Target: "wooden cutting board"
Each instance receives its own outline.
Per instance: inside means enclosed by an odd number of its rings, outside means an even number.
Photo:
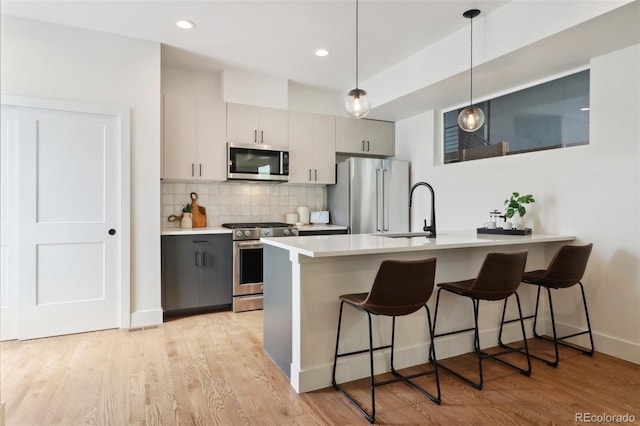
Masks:
[[[207,225],[206,208],[198,205],[197,201],[198,197],[197,193],[191,192],[190,196],[192,201],[191,203],[192,207],[191,211],[192,215],[192,223],[193,228],[199,228],[206,227]]]

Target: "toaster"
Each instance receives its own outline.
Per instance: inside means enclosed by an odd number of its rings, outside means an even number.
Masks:
[[[325,224],[329,223],[329,212],[327,211],[312,211],[310,214],[310,222],[313,223]]]

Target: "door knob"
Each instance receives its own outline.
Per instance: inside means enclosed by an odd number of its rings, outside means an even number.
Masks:
[[[109,228],[108,234],[113,236],[114,235],[116,234],[116,230],[112,228],[110,230]]]

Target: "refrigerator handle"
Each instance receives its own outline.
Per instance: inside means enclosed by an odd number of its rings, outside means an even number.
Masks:
[[[388,196],[389,192],[389,178],[388,173],[389,173],[388,169],[383,169],[382,174],[383,180],[382,178],[383,186],[382,184],[383,204],[383,228],[384,232],[389,232],[389,225],[390,221],[389,216],[389,200]]]
[[[381,195],[381,186],[380,177],[382,170],[380,169],[376,169],[376,209],[375,207],[376,213],[376,232],[383,232],[384,224],[380,221],[381,211],[381,206],[380,202],[382,198]]]

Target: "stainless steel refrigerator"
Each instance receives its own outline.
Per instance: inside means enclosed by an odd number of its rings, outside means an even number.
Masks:
[[[348,226],[350,233],[409,232],[409,161],[361,158],[353,157],[337,164],[336,184],[327,187],[328,205],[332,224]]]

